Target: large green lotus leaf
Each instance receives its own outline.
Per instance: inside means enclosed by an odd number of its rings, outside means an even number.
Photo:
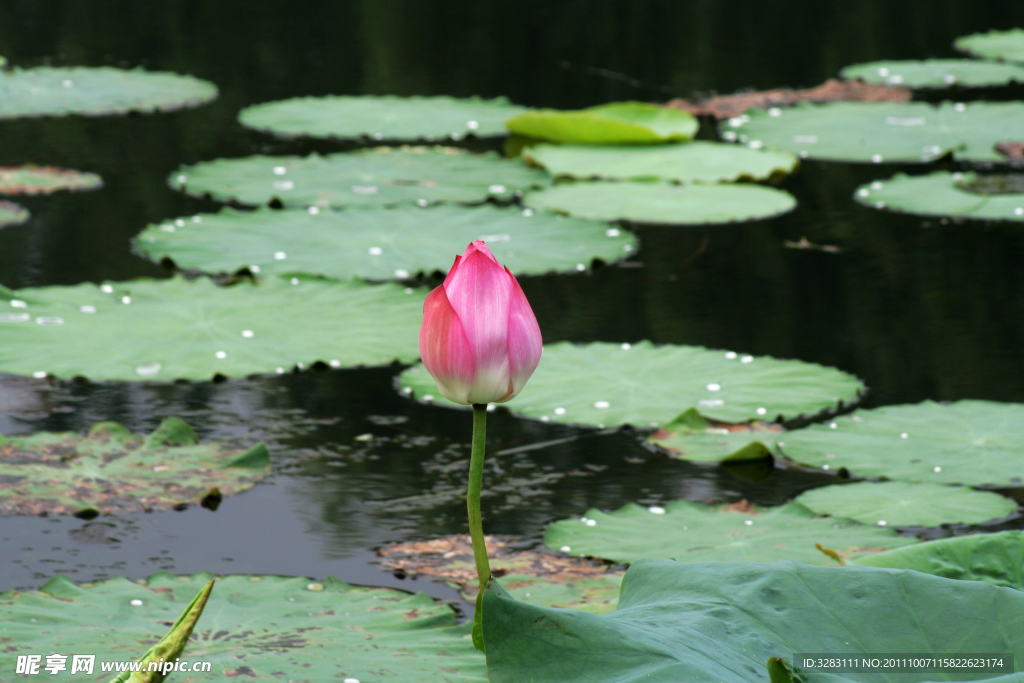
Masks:
[[[798,502],[774,508],[764,508],[745,503],[713,507],[680,499],[664,507],[656,506],[647,508],[631,503],[611,513],[591,509],[582,517],[553,522],[546,531],[543,541],[548,547],[566,552],[628,563],[651,558],[670,558],[686,562],[719,561],[741,561],[764,562],[788,559],[814,564],[830,564],[833,560],[815,548],[816,543],[835,551],[842,557],[915,543],[917,538],[901,536],[891,529],[863,525],[848,519],[819,517]]]
[[[802,157],[853,162],[928,162],[950,152],[959,160],[982,161],[1006,161],[994,148],[997,143],[1024,140],[1024,102],[1002,102],[942,103],[936,106],[922,102],[834,102],[825,104],[800,104],[790,108],[765,110],[753,109],[745,114],[728,120],[722,134],[725,139],[738,139],[756,148],[763,146],[795,152]]]
[[[503,587],[517,599],[536,605],[577,609],[594,613],[605,613],[615,609],[623,574],[622,570],[612,570],[603,562],[568,556],[541,548],[534,550],[517,550],[510,541],[496,536],[486,536],[486,542],[492,575],[498,577]],[[417,542],[389,545],[377,551],[380,564],[386,569],[400,574],[446,581],[456,586],[468,603],[476,600],[478,576],[470,539],[464,534]]]
[[[527,112],[510,119],[505,123],[511,132],[527,137],[562,143],[607,144],[645,144],[691,140],[700,125],[694,116],[682,110],[639,102],[621,102],[601,105],[580,110],[568,111],[546,109]]]
[[[123,114],[132,111],[146,112],[167,111],[203,104],[217,97],[217,88],[211,83],[193,77],[170,73],[120,69],[109,67],[87,67],[65,68],[38,67],[0,72],[0,118],[78,114],[87,115]]]
[[[245,267],[263,274],[304,272],[339,278],[359,277],[372,280],[403,279],[450,268],[459,246],[483,239],[498,259],[517,274],[584,270],[596,259],[611,263],[635,251],[637,239],[630,233],[596,221],[561,216],[550,212],[523,211],[489,206],[469,207],[442,205],[434,207],[354,208],[343,211],[270,210],[240,211],[228,208],[215,215],[204,215],[150,226],[137,237],[136,248],[153,260],[171,259],[178,267],[216,273],[233,272]]]
[[[711,183],[744,180],[761,180],[790,173],[797,167],[797,157],[791,153],[763,150],[753,150],[735,145],[705,141],[694,141],[680,144],[648,146],[537,145],[524,151],[523,155],[526,160],[544,167],[553,175],[581,178],[658,178],[683,182],[700,182]]]
[[[932,59],[928,60],[879,61],[848,66],[841,70],[840,77],[849,80],[858,79],[868,83],[896,85],[912,88],[943,88],[955,85],[971,87],[1000,86],[1015,82],[1024,82],[1024,67],[1015,65],[989,61],[962,59]]]
[[[626,220],[643,223],[670,224],[705,224],[738,222],[772,217],[793,210],[797,201],[788,193],[777,189],[749,184],[680,185],[664,182],[582,182],[559,185],[546,190],[527,194],[523,203],[537,209],[551,209],[572,215],[601,220]]]
[[[875,181],[858,188],[854,196],[858,202],[876,208],[918,214],[989,220],[1003,220],[1024,221],[1024,184],[1019,191],[1011,191],[1007,193],[986,193],[964,189],[980,179],[984,182],[990,182],[995,176],[980,176],[974,173],[952,173],[944,171],[937,171],[923,176],[909,176],[905,174],[898,174],[886,181]]]
[[[816,425],[781,435],[775,446],[778,452],[788,459],[806,465],[834,470],[843,467],[857,477],[885,477],[896,480],[968,485],[1019,486],[1024,482],[1024,462],[1021,458],[1024,435],[1024,405],[981,401],[959,401],[948,405],[927,401],[919,404],[891,406],[861,411],[835,419],[826,425]]]
[[[412,595],[394,590],[351,586],[331,577],[321,583],[298,577],[232,575],[217,578],[206,572],[186,577],[161,572],[137,583],[120,577],[93,584],[75,585],[62,576],[51,579],[40,591],[0,593],[0,634],[4,637],[10,677],[16,655],[38,653],[46,654],[97,653],[96,674],[104,662],[135,660],[140,651],[161,637],[183,608],[207,581],[216,578],[214,590],[182,656],[182,662],[212,662],[212,672],[193,675],[177,672],[169,680],[186,683],[213,680],[279,681],[310,682],[357,680],[368,682],[383,680],[449,683],[486,680],[483,656],[474,651],[467,628],[456,626],[454,612],[423,594]],[[97,676],[70,675],[70,657],[68,671],[59,672],[61,681],[95,681]],[[39,677],[30,675],[15,680],[33,680]]]
[[[325,156],[254,156],[236,159],[220,159],[181,168],[170,176],[171,185],[193,195],[207,195],[219,201],[232,201],[248,205],[263,205],[275,200],[286,206],[345,206],[448,202],[479,203],[490,197],[508,199],[519,191],[548,184],[547,174],[520,163],[501,159],[496,153],[474,154],[452,148],[405,147],[400,149],[385,147]]]
[[[1017,509],[1017,503],[996,493],[963,487],[929,483],[889,481],[885,482],[861,482],[821,487],[804,492],[795,499],[817,514],[824,514],[853,519],[862,523],[901,527],[914,526],[934,527],[943,524],[976,524],[1007,516]]]
[[[26,165],[18,167],[0,167],[0,194],[48,194],[60,190],[87,190],[102,187],[103,183],[99,175],[91,173],[45,166]]]
[[[29,212],[22,206],[12,202],[6,201],[0,201],[0,227],[22,224],[29,219]]]
[[[486,100],[477,97],[460,99],[449,97],[402,97],[387,96],[349,96],[303,97],[249,106],[240,112],[239,120],[245,126],[280,135],[337,138],[371,138],[377,140],[429,140],[449,138],[458,140],[467,135],[486,136],[506,135],[505,120],[530,109],[510,104],[506,98]]]
[[[1024,29],[1019,28],[1002,31],[992,31],[964,36],[955,40],[954,46],[959,50],[983,57],[994,59],[1001,59],[1018,62],[1024,62]]]
[[[647,437],[655,445],[677,458],[697,462],[732,462],[771,458],[771,453],[764,441],[771,443],[781,429],[780,425],[757,421],[749,423],[733,424],[708,420],[695,409],[691,408]]]
[[[246,282],[223,288],[203,278],[192,282],[180,277],[169,280],[140,280],[95,286],[87,283],[70,287],[49,287],[13,291],[0,288],[0,322],[0,372],[65,378],[83,376],[98,380],[140,380],[209,379],[215,376],[240,376],[286,370],[321,361],[335,367],[383,365],[399,360],[409,363],[418,357],[417,343],[423,298],[419,291],[395,286],[272,277],[258,284]]]
[[[955,581],[912,571],[863,567],[830,568],[794,563],[684,563],[652,559],[638,563],[626,572],[618,611],[603,616],[533,606],[512,599],[493,582],[484,597],[484,627],[490,683],[537,681],[624,683],[636,681],[655,683],[746,683],[769,680],[766,663],[771,658],[791,659],[795,653],[838,653],[854,655],[885,653],[926,653],[941,656],[997,652],[1024,658],[1024,629],[1020,629],[1024,593],[979,582]],[[801,673],[798,666],[795,680],[827,682],[898,680],[913,683],[942,680],[986,680],[990,683],[1021,683],[1024,674],[932,673]],[[793,680],[784,673],[770,679],[775,683]],[[1013,671],[1012,661],[1005,662],[1008,671]]]
[[[983,581],[1024,591],[1024,530],[1011,530],[989,534],[975,534],[934,540],[854,558],[852,564],[881,567],[904,568],[953,579]]]
[[[631,424],[642,427],[667,423],[691,406],[717,421],[738,422],[755,419],[791,419],[803,415],[813,415],[855,402],[864,387],[855,377],[836,369],[800,361],[750,356],[692,346],[668,345],[656,346],[647,341],[634,344],[593,343],[580,346],[565,342],[545,345],[539,366],[520,395],[504,404],[515,412],[545,421],[606,426]],[[452,406],[456,405],[439,396],[434,381],[420,364],[402,372],[398,383],[405,394],[414,393],[421,400]]]
[[[4,474],[0,482],[0,514],[65,514],[91,508],[101,513],[120,511],[147,511],[151,509],[203,502],[210,495],[216,500],[245,490],[270,473],[270,457],[262,443],[246,448],[223,442],[200,443],[192,429],[178,418],[167,418],[152,435],[134,435],[118,423],[106,422],[95,424],[85,437],[72,433],[39,433],[27,436],[0,438],[0,459]]]

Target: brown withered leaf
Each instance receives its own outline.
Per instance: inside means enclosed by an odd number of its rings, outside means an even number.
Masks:
[[[908,88],[863,83],[859,81],[842,81],[829,78],[825,83],[809,89],[793,89],[783,88],[765,91],[743,92],[698,100],[676,99],[669,101],[665,106],[684,110],[696,115],[710,116],[719,119],[730,118],[741,114],[748,109],[756,107],[764,108],[789,106],[801,102],[821,103],[834,101],[889,102],[905,102],[911,99],[912,93]]]

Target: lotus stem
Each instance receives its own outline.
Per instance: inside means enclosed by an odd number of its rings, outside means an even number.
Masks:
[[[473,428],[467,502],[469,527],[474,556],[479,578],[479,584],[474,617],[473,641],[478,650],[484,651],[482,632],[482,598],[491,575],[482,525],[480,501],[485,453],[487,404],[473,404]]]

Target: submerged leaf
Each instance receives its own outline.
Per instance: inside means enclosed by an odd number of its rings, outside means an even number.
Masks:
[[[7,226],[18,225],[26,222],[29,218],[30,214],[24,207],[12,202],[0,200],[0,228]],[[2,314],[0,314],[0,321],[3,320]]]
[[[217,214],[195,216],[190,220],[169,221],[148,227],[136,239],[136,248],[154,260],[171,259],[176,267],[214,273],[230,273],[246,268],[262,274],[301,272],[339,278],[357,277],[372,280],[405,279],[450,268],[456,246],[483,239],[497,258],[517,274],[586,270],[595,259],[609,264],[635,251],[637,239],[630,233],[596,221],[558,216],[551,212],[534,212],[488,206],[470,207],[440,205],[435,207],[353,208],[342,211],[255,210],[245,212],[227,208]]]
[[[148,112],[167,111],[204,104],[217,97],[217,88],[211,83],[193,77],[164,72],[148,72],[140,69],[128,70],[109,67],[82,67],[70,68],[39,67],[0,72],[0,119],[33,116],[53,116],[73,114],[92,115],[124,114],[130,111]]]
[[[262,442],[247,448],[232,443],[216,442],[200,444],[189,426],[177,418],[168,418],[148,437],[133,434],[119,424],[108,422],[95,424],[85,437],[72,433],[43,433],[9,437],[0,442],[0,460],[5,475],[0,479],[0,514],[67,514],[92,509],[99,513],[138,511],[201,503],[213,488],[222,496],[230,496],[249,488],[270,473],[270,458]]]
[[[575,111],[545,109],[527,112],[509,119],[506,124],[510,132],[527,137],[562,143],[607,144],[646,144],[690,140],[696,134],[699,124],[695,117],[687,112],[646,103],[632,101],[606,104]]]
[[[282,136],[304,136],[330,138],[371,138],[375,140],[431,141],[448,138],[458,140],[465,136],[489,137],[507,134],[505,120],[530,109],[513,105],[505,98],[486,100],[480,98],[371,96],[353,96],[301,97],[249,106],[239,113],[239,122],[248,127]]]

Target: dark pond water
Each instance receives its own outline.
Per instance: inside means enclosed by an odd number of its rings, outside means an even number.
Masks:
[[[400,0],[261,2],[252,1],[8,1],[0,27],[0,52],[16,65],[116,65],[185,72],[217,83],[222,96],[209,106],[163,115],[0,122],[0,166],[33,162],[100,172],[107,184],[102,191],[24,200],[34,216],[26,225],[0,229],[0,284],[13,288],[170,275],[132,253],[130,238],[150,223],[217,207],[170,191],[164,179],[180,164],[226,156],[337,151],[351,144],[284,142],[243,129],[234,119],[245,104],[300,95],[382,93],[506,96],[527,106],[576,107],[623,99],[661,100],[741,89],[815,86],[847,64],[885,58],[949,57],[955,36],[1024,24],[1024,3],[995,1],[693,2],[666,0],[487,2]],[[799,199],[799,209],[784,217],[740,225],[699,228],[637,226],[641,247],[630,267],[609,266],[592,274],[521,279],[547,341],[639,341],[694,344],[834,365],[866,380],[868,406],[936,399],[1024,400],[1024,231],[1017,225],[929,221],[862,208],[849,199],[858,184],[908,169],[808,162],[782,185]],[[275,457],[274,477],[212,512],[203,508],[97,519],[0,517],[0,587],[35,588],[56,572],[81,580],[118,575],[140,578],[157,570],[335,575],[349,582],[415,588],[449,600],[457,596],[443,585],[395,578],[371,565],[375,549],[386,542],[423,539],[466,529],[463,496],[470,423],[466,413],[411,404],[392,391],[393,368],[302,373],[213,384],[70,384],[0,375],[0,433],[82,429],[109,418],[138,431],[151,430],[163,416],[183,416],[205,438],[264,439]],[[547,522],[595,508],[613,509],[631,501],[650,504],[679,498],[778,504],[831,478],[778,470],[756,484],[717,467],[668,460],[649,452],[632,433],[607,434],[516,419],[499,411],[491,419],[484,513],[485,530],[538,540]],[[1024,97],[1019,88],[956,92],[957,100]],[[840,254],[784,248],[783,242],[802,238],[843,248]]]

